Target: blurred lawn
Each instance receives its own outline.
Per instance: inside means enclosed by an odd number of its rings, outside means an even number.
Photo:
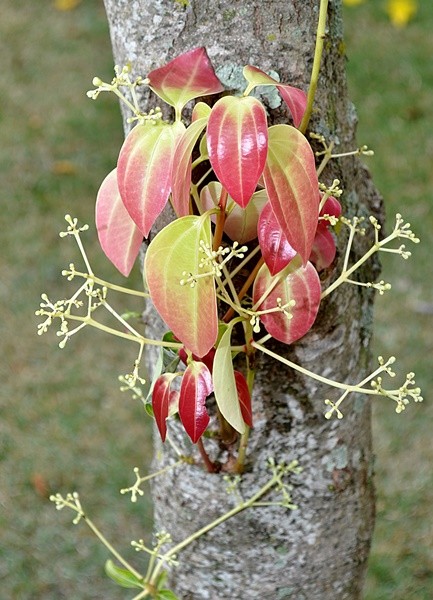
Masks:
[[[407,262],[388,254],[383,257],[383,278],[393,284],[392,291],[376,300],[375,352],[385,356],[396,355],[400,372],[415,371],[426,401],[422,404],[409,406],[405,413],[396,416],[388,402],[374,404],[374,440],[376,452],[376,483],[378,494],[377,521],[365,600],[430,600],[433,596],[433,442],[432,434],[433,408],[430,398],[433,387],[432,355],[433,347],[433,300],[431,254],[432,250],[433,122],[431,108],[433,104],[433,2],[421,0],[416,18],[404,29],[396,29],[391,26],[383,10],[384,2],[370,0],[363,5],[345,11],[345,24],[350,92],[359,116],[358,141],[374,149],[376,154],[369,162],[376,184],[383,194],[390,228],[396,212],[401,212],[421,239],[421,244],[412,247],[412,256]]]
[[[59,277],[60,270],[79,257],[71,239],[60,240],[57,234],[64,226],[63,216],[67,211],[93,226],[84,239],[96,273],[121,283],[98,249],[93,223],[94,198],[100,182],[114,165],[123,134],[116,101],[105,97],[93,103],[84,96],[94,74],[111,79],[112,59],[102,2],[85,0],[73,12],[58,12],[50,0],[27,3],[3,0],[0,24],[0,50],[2,55],[0,120],[2,145],[0,149],[2,239],[0,297],[1,306],[0,337],[2,345],[0,408],[1,513],[0,580],[1,597],[15,599],[120,598],[126,595],[104,578],[102,567],[107,555],[84,526],[72,527],[70,513],[57,513],[46,498],[51,492],[78,490],[84,503],[109,538],[128,554],[129,541],[149,534],[149,504],[143,501],[134,506],[117,491],[132,481],[132,467],[146,464],[151,452],[147,423],[137,402],[118,392],[117,373],[130,371],[135,349],[92,331],[80,333],[61,352],[53,335],[36,337],[37,317],[31,318],[43,290],[56,299],[65,295],[66,282]],[[433,102],[433,4],[425,0],[416,19],[403,31],[393,29],[381,10],[381,2],[370,0],[366,5],[346,10],[346,35],[351,94],[360,115],[359,141],[375,149],[377,155],[369,161],[377,184],[385,196],[390,225],[395,212],[400,210],[423,240],[407,263],[397,257],[384,261],[384,278],[393,283],[393,291],[377,301],[376,353],[396,354],[402,371],[415,370],[427,401],[421,406],[410,406],[404,415],[395,416],[391,402],[376,403],[374,426],[377,461],[378,516],[366,600],[427,600],[433,597],[433,481],[432,406],[430,402],[433,298],[430,278],[430,230],[433,224],[430,206],[433,148],[431,109]],[[139,286],[138,271],[133,278]],[[140,306],[131,301],[131,310]]]

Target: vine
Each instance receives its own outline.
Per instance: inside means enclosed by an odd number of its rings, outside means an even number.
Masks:
[[[284,466],[270,460],[271,478],[246,501],[240,497],[240,474],[244,471],[253,421],[254,388],[256,353],[263,353],[287,367],[341,392],[337,398],[324,398],[324,418],[343,418],[342,403],[353,393],[390,398],[400,413],[410,401],[423,401],[412,372],[398,388],[383,384],[383,375],[393,378],[394,357],[379,360],[379,366],[361,381],[353,383],[336,382],[293,362],[265,346],[271,338],[290,346],[305,335],[315,323],[321,302],[343,284],[367,287],[384,294],[392,286],[384,281],[359,281],[353,276],[375,253],[386,252],[409,258],[411,253],[398,241],[420,242],[398,213],[392,233],[381,238],[381,226],[373,215],[367,219],[375,240],[361,258],[351,259],[355,237],[365,235],[364,218],[343,216],[339,198],[344,198],[338,179],[329,184],[318,181],[328,162],[343,156],[374,154],[365,146],[335,154],[334,143],[313,132],[310,136],[324,147],[314,154],[306,136],[315,98],[326,26],[327,0],[321,1],[313,68],[308,95],[301,90],[277,81],[252,64],[243,69],[246,85],[242,97],[223,95],[211,108],[201,100],[194,105],[191,124],[186,128],[181,117],[188,101],[224,92],[204,48],[193,49],[147,75],[132,80],[130,66],[115,67],[115,76],[109,84],[96,77],[88,96],[94,100],[103,92],[114,93],[132,113],[127,122],[134,124],[120,151],[117,167],[107,176],[99,189],[96,206],[96,225],[102,250],[122,274],[128,276],[143,244],[169,200],[178,217],[151,238],[144,260],[144,290],[131,290],[99,278],[93,272],[81,236],[89,228],[66,214],[67,228],[59,236],[74,238],[85,268],[78,270],[72,262],[61,274],[70,281],[80,281],[70,298],[53,301],[44,293],[36,314],[44,318],[37,330],[42,335],[57,321],[61,349],[77,333],[88,326],[137,344],[138,350],[130,372],[119,376],[121,387],[143,402],[147,412],[154,418],[162,439],[172,445],[178,461],[158,472],[143,477],[136,467],[134,485],[120,490],[135,502],[144,493],[140,485],[169,469],[198,464],[196,458],[184,456],[169,435],[170,423],[178,417],[191,441],[197,445],[201,462],[208,472],[228,471],[235,475],[228,488],[239,498],[235,507],[174,546],[168,533],[160,532],[152,549],[139,540],[132,545],[149,556],[147,571],[143,576],[115,550],[84,512],[78,494],[55,495],[51,498],[58,509],[68,508],[75,512],[74,524],[83,519],[122,567],[107,561],[106,573],[121,585],[141,590],[135,598],[176,598],[164,585],[166,569],[175,565],[179,553],[201,536],[246,509],[275,505],[294,510],[286,477],[301,472],[296,462]],[[132,296],[151,302],[169,329],[161,340],[146,337],[109,303],[112,294]],[[264,105],[250,92],[262,85],[277,87],[291,115],[292,124],[268,126]],[[139,105],[137,87],[148,86],[175,111],[174,122],[165,122],[160,106],[144,112]],[[205,432],[210,433],[226,448],[238,442],[236,459],[222,466],[211,460],[205,448]],[[159,358],[150,381],[142,377],[140,369],[145,346],[159,347]],[[349,230],[340,273],[336,274],[336,238],[343,227]],[[213,394],[217,406],[212,421],[205,401]],[[114,319],[116,326],[108,326],[99,315],[104,311]],[[325,287],[319,273],[333,274],[332,282]],[[271,491],[281,493],[282,500],[263,500]]]

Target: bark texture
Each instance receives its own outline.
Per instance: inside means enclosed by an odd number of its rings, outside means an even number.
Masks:
[[[324,398],[336,398],[335,392],[264,357],[260,357],[253,400],[255,425],[250,439],[247,470],[242,481],[242,493],[246,498],[268,480],[267,458],[288,462],[296,458],[303,468],[302,474],[292,478],[294,501],[300,508],[294,512],[279,508],[257,508],[245,512],[201,538],[180,555],[180,565],[173,571],[171,584],[181,600],[240,600],[268,598],[274,600],[358,600],[361,596],[374,520],[374,496],[369,403],[364,397],[352,397],[343,407],[344,419],[327,421],[324,417]],[[311,72],[320,0],[221,0],[215,1],[191,0],[186,7],[173,0],[105,0],[116,64],[132,63],[134,73],[143,75],[196,45],[205,45],[221,79],[232,89],[245,89],[240,70],[246,63],[277,72],[282,81],[307,89]],[[324,302],[314,330],[292,347],[277,347],[280,353],[310,369],[338,381],[357,383],[369,370],[369,348],[372,320],[372,295],[363,288],[345,285]],[[155,482],[154,492],[156,528],[168,530],[177,543],[233,506],[237,500],[227,495],[222,475],[208,474],[198,467],[185,467],[173,470]],[[310,129],[334,141],[339,153],[355,148],[356,113],[347,98],[340,0],[329,1],[328,29],[314,114]],[[344,190],[343,202],[348,212],[380,215],[381,203],[366,171],[356,158],[335,161],[320,177],[329,184],[337,176]],[[170,446],[163,447],[156,441],[155,462],[159,468],[176,460]],[[286,111],[269,97],[271,121],[287,121]],[[191,452],[176,425],[170,430],[174,440],[186,452]],[[149,327],[156,335],[165,328],[149,311]],[[361,277],[372,281],[378,267],[371,263]],[[217,445],[209,449],[214,458],[225,459]],[[365,247],[366,239],[354,248],[359,255]],[[152,101],[144,92],[143,103]]]

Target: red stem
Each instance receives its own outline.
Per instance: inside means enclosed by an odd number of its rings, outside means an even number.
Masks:
[[[197,446],[201,455],[203,461],[205,465],[206,469],[209,473],[213,473],[217,472],[217,468],[214,462],[211,461],[204,447],[203,441],[201,437],[197,442]]]

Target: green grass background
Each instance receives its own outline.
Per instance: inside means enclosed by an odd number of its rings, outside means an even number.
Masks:
[[[51,1],[25,2],[3,0],[0,21],[0,93],[1,253],[0,304],[1,377],[0,398],[0,597],[16,599],[124,598],[130,596],[105,578],[102,566],[108,555],[83,525],[72,526],[70,513],[57,513],[46,497],[50,492],[78,490],[87,509],[106,534],[128,556],[138,559],[129,548],[129,540],[149,536],[150,506],[144,499],[134,506],[117,491],[132,482],[132,467],[146,465],[152,452],[146,419],[137,402],[118,391],[117,374],[130,371],[135,349],[91,330],[82,332],[61,351],[53,334],[39,338],[35,332],[38,319],[32,315],[44,290],[54,299],[64,297],[67,283],[58,273],[79,256],[72,240],[58,238],[67,211],[92,226],[84,241],[96,273],[122,284],[99,250],[93,224],[94,196],[105,174],[113,168],[123,135],[117,103],[106,96],[94,103],[84,96],[94,74],[110,80],[112,68],[109,39],[101,1],[85,0],[72,12],[59,12]],[[422,0],[417,18],[404,30],[395,30],[386,18],[381,0],[370,0],[358,8],[346,9],[346,38],[351,96],[357,106],[360,121],[359,141],[375,149],[376,157],[368,159],[377,184],[385,197],[390,226],[395,212],[400,210],[423,240],[407,263],[396,256],[384,261],[384,278],[393,283],[393,292],[377,299],[376,353],[397,355],[401,372],[415,370],[427,401],[396,416],[391,402],[375,402],[374,432],[377,461],[378,516],[366,592],[366,600],[425,600],[433,598],[433,478],[432,405],[430,401],[433,308],[431,256],[433,145],[431,108],[433,104],[433,6],[429,0]],[[139,310],[139,303],[132,300],[127,308]],[[138,271],[132,277],[139,286]]]

